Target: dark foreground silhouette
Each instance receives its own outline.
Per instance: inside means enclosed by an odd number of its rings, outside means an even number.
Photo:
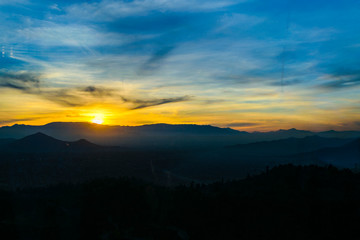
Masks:
[[[50,186],[45,188],[24,189],[17,191],[0,191],[0,229],[3,239],[360,239],[360,175],[347,170],[339,170],[333,167],[301,166],[284,165],[255,176],[250,176],[244,180],[219,182],[208,185],[191,184],[186,186],[168,187],[159,186],[128,178],[112,178],[100,179],[75,185],[71,184]]]
[[[268,141],[207,149],[167,149],[127,148],[119,146],[100,146],[83,139],[75,141],[62,141],[41,133],[38,133],[0,145],[0,188],[7,189],[17,189],[33,187],[41,187],[61,183],[77,183],[105,177],[134,177],[161,185],[172,186],[193,182],[198,183],[209,183],[217,181],[223,178],[228,179],[242,179],[249,175],[257,175],[269,167],[288,164],[299,165],[335,166],[341,169],[346,168],[358,171],[360,163],[360,139],[325,138],[317,136],[313,136],[302,138],[289,138],[280,140]]]

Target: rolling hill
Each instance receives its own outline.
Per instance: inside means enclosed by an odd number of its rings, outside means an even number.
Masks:
[[[221,148],[225,146],[283,139],[290,138],[302,138],[316,135],[321,137],[332,138],[353,138],[360,137],[360,132],[355,131],[343,132],[332,131],[322,132],[314,132],[294,129],[282,130],[267,132],[255,132],[251,133],[242,131],[238,131],[230,128],[222,128],[209,125],[179,124],[181,125],[161,124],[157,124],[138,126],[113,126],[101,125],[83,122],[55,122],[39,126],[23,125],[4,126],[0,128],[0,138],[13,138],[18,139],[39,132],[52,136],[58,139],[74,141],[78,139],[86,139],[97,144],[102,145],[120,146],[134,148],[161,149],[178,149]]]
[[[338,147],[350,142],[353,139],[329,138],[325,138],[315,135],[302,138],[289,138],[271,141],[267,141],[251,143],[247,144],[240,144],[227,147],[230,149],[236,151],[237,154],[247,155],[266,156],[276,156],[289,155],[310,152],[318,150],[322,148],[333,147]]]
[[[89,151],[93,151],[100,150],[102,147],[83,139],[77,141],[67,142],[56,139],[40,132],[36,133],[3,145],[0,149],[4,152],[70,152]]]

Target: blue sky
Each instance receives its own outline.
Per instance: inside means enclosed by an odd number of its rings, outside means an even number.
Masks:
[[[0,121],[2,125],[18,123],[40,124],[55,120],[68,121],[82,121],[101,116],[107,124],[134,125],[161,122],[211,124],[224,127],[229,126],[244,130],[270,130],[293,127],[316,130],[334,129],[345,130],[360,128],[360,57],[360,1],[302,1],[268,0],[214,1],[186,0],[78,1],[0,0],[0,42],[1,46],[0,67]]]

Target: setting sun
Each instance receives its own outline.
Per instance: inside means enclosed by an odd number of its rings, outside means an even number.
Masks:
[[[103,124],[104,122],[104,115],[102,114],[94,114],[92,119],[91,120],[92,123],[99,124]]]
[[[96,118],[90,121],[93,123],[98,124],[102,124],[103,123],[103,119],[98,119]]]

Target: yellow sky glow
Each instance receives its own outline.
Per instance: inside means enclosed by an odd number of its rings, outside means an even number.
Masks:
[[[82,98],[87,104],[79,106],[66,106],[35,95],[20,93],[16,90],[2,89],[0,93],[4,101],[0,102],[1,112],[0,111],[1,126],[17,124],[42,125],[51,122],[89,122],[107,125],[138,125],[159,123],[178,124],[207,124],[222,127],[230,127],[238,130],[249,131],[271,131],[281,129],[296,128],[317,131],[333,129],[338,130],[353,130],[356,125],[345,124],[353,119],[354,123],[357,117],[352,108],[339,108],[327,109],[319,103],[303,100],[299,97],[280,96],[275,94],[261,97],[253,97],[252,93],[248,96],[239,96],[226,101],[208,102],[206,96],[194,98],[190,101],[176,102],[131,110],[131,103],[122,102],[112,96],[99,99],[83,94]]]

